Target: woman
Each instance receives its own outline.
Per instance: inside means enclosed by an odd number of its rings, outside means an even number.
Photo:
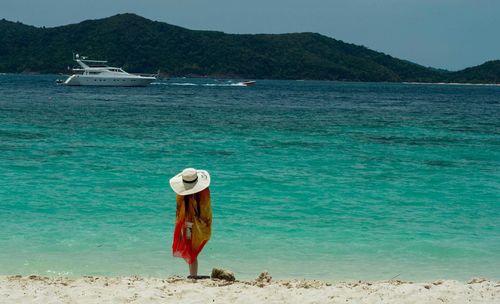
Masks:
[[[170,184],[173,190],[177,193],[176,200],[177,204],[176,213],[176,221],[172,248],[174,256],[184,258],[189,266],[190,278],[197,278],[198,268],[198,262],[197,257],[210,238],[211,234],[212,213],[209,187],[210,183],[210,176],[208,172],[204,170],[197,170],[192,168],[188,168],[170,179]]]

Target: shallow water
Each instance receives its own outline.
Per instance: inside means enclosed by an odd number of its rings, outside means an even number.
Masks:
[[[259,81],[254,87],[239,87],[233,82],[204,79],[178,79],[156,83],[146,88],[84,88],[55,86],[56,76],[1,75],[0,80],[0,269],[0,274],[87,275],[139,275],[159,276],[188,273],[182,260],[171,257],[171,239],[175,214],[175,197],[168,184],[169,178],[185,167],[204,168],[212,174],[213,237],[200,256],[201,273],[207,273],[216,265],[234,270],[238,278],[253,278],[266,269],[276,278],[361,279],[388,279],[398,275],[400,279],[419,280],[446,278],[464,280],[476,275],[500,280],[500,87],[294,81]]]

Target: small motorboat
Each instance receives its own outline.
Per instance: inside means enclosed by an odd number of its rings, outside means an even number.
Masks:
[[[242,82],[241,83],[241,84],[247,86],[251,86],[256,84],[256,81],[244,81]]]

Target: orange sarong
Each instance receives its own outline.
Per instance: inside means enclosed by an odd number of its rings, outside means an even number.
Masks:
[[[172,248],[173,256],[184,258],[188,264],[192,264],[196,259],[198,255],[211,237],[211,230],[212,216],[210,194],[210,190],[207,188],[198,193],[190,195],[185,201],[185,196],[177,195],[176,200],[177,204],[176,219]],[[192,226],[190,236],[185,222],[191,222]]]

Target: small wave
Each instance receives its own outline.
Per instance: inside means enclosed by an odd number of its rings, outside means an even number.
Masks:
[[[152,82],[151,85],[160,85],[177,86],[196,86],[199,84],[191,83],[172,83],[156,82]]]
[[[183,86],[197,86],[200,84],[190,83],[170,83],[167,85]]]
[[[245,86],[244,84],[240,83],[230,83],[228,84],[203,84],[203,86],[219,87],[223,87],[240,86]]]

